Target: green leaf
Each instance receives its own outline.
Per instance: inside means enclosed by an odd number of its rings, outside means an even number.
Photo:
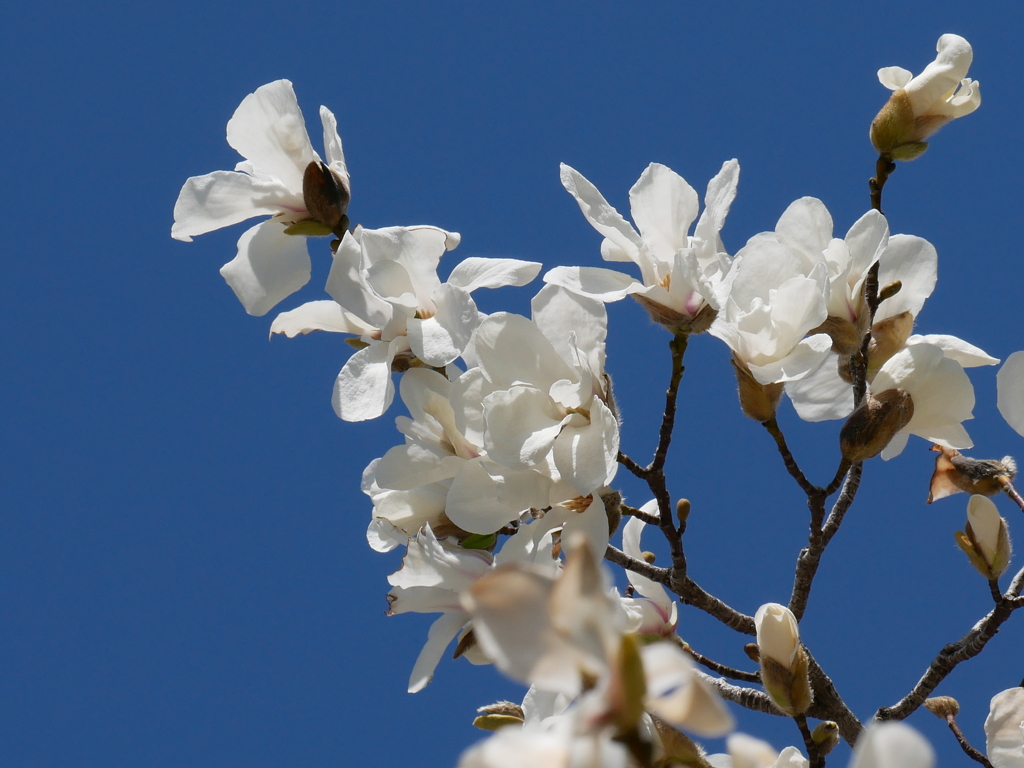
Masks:
[[[312,219],[307,219],[293,223],[285,229],[285,234],[291,235],[312,236],[326,236],[332,234],[332,230],[328,227],[320,222]]]
[[[484,550],[489,548],[494,545],[497,539],[497,534],[491,534],[484,535],[480,534],[472,534],[461,542],[461,548],[469,550]]]

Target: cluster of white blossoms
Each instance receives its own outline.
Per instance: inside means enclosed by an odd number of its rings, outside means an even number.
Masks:
[[[842,435],[843,472],[876,455],[891,459],[915,434],[937,445],[954,475],[957,451],[973,445],[962,423],[972,417],[975,395],[964,368],[1000,362],[954,335],[914,335],[916,319],[937,282],[937,249],[920,237],[891,234],[885,216],[874,208],[855,220],[843,238],[834,237],[832,217],[822,200],[805,197],[788,205],[772,231],[755,234],[732,256],[719,236],[737,192],[739,163],[730,159],[708,184],[704,200],[680,175],[661,164],[650,164],[629,192],[631,225],[578,170],[562,165],[561,182],[600,235],[603,260],[635,264],[640,276],[597,267],[559,266],[547,272],[526,316],[506,312],[484,315],[472,298],[476,289],[528,285],[543,265],[518,259],[466,257],[439,278],[440,260],[461,243],[459,234],[431,226],[351,227],[351,185],[333,113],[321,106],[325,159],[313,151],[291,83],[280,79],[246,97],[228,123],[227,142],[245,158],[235,169],[188,179],[175,206],[172,236],[182,240],[256,216],[271,217],[240,236],[237,255],[220,271],[249,313],[262,316],[310,280],[309,236],[331,237],[327,299],[307,302],[276,315],[270,332],[290,337],[315,331],[343,332],[355,349],[334,383],[333,408],[347,422],[383,416],[398,392],[407,412],[395,420],[403,441],[366,466],[361,487],[373,506],[366,538],[376,551],[406,548],[401,568],[390,576],[389,613],[438,613],[410,677],[410,693],[426,687],[448,647],[474,664],[490,663],[530,688],[521,705],[504,702],[484,708],[477,724],[496,733],[461,756],[460,768],[688,766],[723,768],[812,765],[796,746],[780,752],[742,733],[728,738],[728,754],[707,755],[692,738],[731,734],[735,724],[711,679],[697,669],[678,633],[674,569],[653,569],[640,541],[646,524],[677,534],[664,499],[628,510],[612,486],[620,463],[619,420],[606,367],[607,305],[631,295],[676,341],[706,332],[727,344],[745,414],[772,427],[784,391],[804,420],[848,419]],[[915,157],[940,125],[980,104],[977,83],[964,79],[971,47],[955,34],[942,36],[937,59],[918,77],[896,67],[880,71],[880,81],[897,91],[872,127],[872,139],[885,161]],[[797,616],[773,602],[745,620],[756,628],[760,683],[771,707],[805,724],[814,696]],[[910,728],[892,722],[866,727],[856,747],[852,766],[932,766],[932,748]],[[1006,524],[985,495],[975,495],[960,545],[993,584],[1010,562]],[[997,695],[985,730],[996,768],[1024,767],[1021,688]],[[1024,351],[1000,371],[999,407],[1013,427],[1024,435]],[[839,737],[836,722],[826,722],[810,737],[816,766]],[[601,562],[607,554],[626,566],[628,589],[620,594]],[[620,550],[608,547],[625,514]],[[936,498],[964,489],[949,480]]]

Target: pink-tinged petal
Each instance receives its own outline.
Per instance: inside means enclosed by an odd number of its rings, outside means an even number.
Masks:
[[[642,290],[643,286],[640,282],[623,273],[612,270],[600,268],[563,266],[554,268],[544,275],[544,282],[607,303],[618,301],[630,294]]]
[[[528,382],[546,392],[556,381],[575,378],[573,371],[559,355],[537,325],[523,316],[502,312],[488,316],[478,328],[470,345],[481,368],[491,383],[497,388],[505,389],[518,382]]]
[[[304,286],[309,280],[311,272],[311,263],[306,247],[306,238],[301,236],[291,236],[284,233],[285,226],[275,221],[267,221],[248,230],[239,238],[237,256],[221,268],[220,272],[250,315],[263,316],[279,302]]]
[[[394,387],[391,376],[392,363],[396,354],[408,348],[407,340],[402,336],[389,342],[373,340],[369,346],[354,353],[345,364],[335,382],[332,401],[336,414],[345,421],[356,422],[375,418],[383,414],[389,407],[394,397]]]
[[[801,419],[812,422],[844,418],[852,412],[854,406],[852,385],[841,378],[838,372],[838,355],[830,351],[819,366],[807,376],[786,383],[785,390]]]
[[[660,642],[642,647],[641,652],[647,685],[646,708],[663,719],[702,737],[713,738],[721,737],[735,729],[735,722],[724,703],[714,690],[696,674],[692,660],[678,647],[668,642]]]
[[[611,482],[616,473],[619,442],[618,423],[608,407],[595,395],[590,404],[590,423],[577,427],[569,425],[564,426],[554,442],[554,460],[561,477],[573,485],[582,497]]]
[[[342,148],[342,143],[337,130],[337,122],[335,116],[328,108],[320,106],[320,114],[323,130],[323,140],[325,152],[325,159],[327,164],[333,172],[343,180],[349,192],[351,192],[350,179]]]
[[[849,768],[933,768],[935,761],[934,751],[926,739],[909,726],[898,722],[871,723],[863,732],[857,741]]]
[[[417,659],[410,677],[408,689],[408,693],[416,693],[423,689],[431,680],[436,667],[448,646],[455,637],[468,622],[468,614],[461,612],[451,612],[444,614],[433,623],[428,632],[428,638]]]
[[[608,240],[614,248],[608,248],[608,254],[616,256],[615,260],[622,260],[621,255],[626,255],[629,260],[636,262],[639,258],[640,236],[633,228],[605,199],[592,183],[576,170],[563,163],[560,167],[560,176],[563,186],[576,200],[584,215],[594,228]],[[605,256],[606,248],[602,244],[602,256]]]
[[[607,312],[602,302],[567,290],[555,285],[545,285],[531,301],[532,319],[554,349],[566,364],[575,369],[578,365],[578,350],[584,350],[587,355],[590,371],[603,372],[605,360],[605,342],[607,335]],[[578,376],[572,376],[572,380],[578,380]],[[571,341],[575,336],[575,344]]]
[[[303,187],[303,175],[308,164],[320,160],[311,145],[291,82],[287,80],[279,80],[260,87],[244,99],[227,124],[227,142],[237,151],[263,173],[279,179],[288,189],[300,194]]]
[[[928,335],[913,335],[908,338],[906,344],[910,345],[923,343],[932,345],[942,349],[944,356],[957,362],[964,368],[993,365],[999,364],[1000,360],[989,355],[979,348],[970,344],[955,336],[938,334],[930,334]]]
[[[447,284],[459,287],[471,293],[479,288],[497,288],[507,286],[523,286],[535,279],[543,265],[541,263],[507,258],[495,258],[469,257],[458,264],[448,277]]]
[[[706,242],[717,245],[719,233],[723,227],[732,203],[736,196],[740,170],[739,162],[735,159],[724,162],[718,174],[709,181],[705,196],[705,209],[697,223],[694,234]]]
[[[393,307],[376,294],[367,282],[366,273],[368,265],[364,266],[364,260],[360,244],[351,233],[345,233],[341,243],[334,255],[325,290],[337,303],[372,327],[380,329],[384,328],[392,318]]]
[[[332,300],[319,300],[306,303],[292,310],[278,314],[271,325],[270,334],[283,334],[289,338],[319,330],[333,332],[339,332],[360,335],[371,333],[374,329],[343,309],[338,303]]]
[[[919,237],[904,235],[894,235],[890,239],[881,259],[879,274],[879,286],[883,287],[899,280],[902,286],[897,294],[881,303],[875,317],[876,323],[907,311],[915,318],[933,291],[937,280],[937,252],[929,242]]]
[[[629,193],[632,217],[640,231],[643,239],[659,261],[668,262],[673,258],[677,250],[688,245],[687,233],[699,210],[699,201],[697,193],[682,177],[664,165],[652,163],[644,171]]]
[[[1018,351],[1010,355],[997,374],[997,403],[999,411],[1010,427],[1024,437],[1024,351]]]
[[[791,352],[782,359],[760,366],[747,363],[751,373],[758,382],[765,384],[798,380],[816,369],[825,359],[831,349],[831,339],[825,334],[817,334],[803,340],[793,348]]]
[[[419,359],[431,366],[440,367],[448,364],[461,355],[474,331],[479,325],[482,319],[468,290],[446,284],[438,287],[431,298],[437,312],[434,316],[423,320],[411,318],[407,321],[407,332],[412,350]]]
[[[305,206],[301,195],[296,196],[279,181],[272,179],[258,179],[246,174],[226,171],[217,171],[206,175],[189,178],[182,187],[174,208],[174,223],[171,230],[171,237],[189,243],[193,236],[236,224],[256,216],[278,214],[284,212],[305,212]]]
[[[548,394],[532,387],[518,385],[506,390],[500,390],[487,396],[484,401],[485,417],[487,425],[485,444],[489,456],[506,467],[515,468],[532,468],[545,459],[562,428],[562,416],[555,413]]]
[[[910,82],[913,77],[912,72],[901,67],[894,66],[883,68],[878,70],[877,75],[882,85],[891,90],[895,91],[905,87]]]
[[[778,239],[800,257],[805,271],[809,271],[816,264],[824,260],[823,253],[832,239],[833,224],[832,217],[823,203],[818,198],[804,197],[792,203],[781,216],[775,229]]]

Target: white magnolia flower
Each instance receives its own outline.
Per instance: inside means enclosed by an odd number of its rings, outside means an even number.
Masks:
[[[678,610],[677,603],[660,584],[630,570],[626,570],[627,579],[634,589],[641,597],[623,598],[622,602],[628,612],[636,614],[640,625],[635,631],[644,635],[659,635],[667,638],[675,633],[678,622]],[[642,560],[641,536],[646,523],[638,518],[630,517],[623,527],[622,539],[623,543],[623,553],[635,559]],[[641,507],[642,512],[658,515],[657,500],[652,500]]]
[[[987,756],[995,768],[1024,768],[1024,688],[1018,687],[1002,691],[992,698],[990,705],[990,712],[985,721],[986,745]]]
[[[715,768],[809,768],[809,762],[796,747],[787,747],[779,754],[766,742],[742,733],[730,734],[726,741],[728,754],[717,754],[708,756],[708,762]]]
[[[415,663],[409,682],[409,692],[417,692],[428,684],[443,653],[452,640],[468,625],[470,618],[460,602],[461,593],[492,569],[493,558],[489,552],[478,550],[464,550],[449,540],[437,538],[427,525],[417,536],[410,540],[401,569],[387,577],[393,588],[388,594],[389,615],[411,612],[422,613],[443,613],[430,628],[427,641]]]
[[[863,731],[857,741],[849,768],[933,768],[935,761],[934,751],[928,741],[912,728],[902,723],[891,722],[871,723]]]
[[[968,502],[967,513],[968,519],[965,533],[957,532],[958,543],[981,573],[988,579],[996,579],[1004,573],[1010,562],[1011,546],[1006,522],[999,513],[995,503],[985,496],[974,493]]]
[[[689,328],[697,314],[706,306],[717,311],[718,304],[713,287],[729,269],[731,261],[722,244],[719,234],[736,193],[740,165],[731,159],[709,183],[705,200],[706,207],[691,237],[688,232],[699,211],[698,195],[683,178],[664,165],[651,163],[629,193],[635,229],[610,205],[591,182],[566,164],[561,165],[561,182],[577,201],[584,215],[595,229],[605,237],[601,246],[602,257],[607,261],[631,261],[641,269],[641,281],[614,270],[584,267],[558,267],[545,274],[545,281],[605,302],[613,302],[632,294],[651,311],[656,320],[670,326]]]
[[[975,399],[973,388],[960,363],[945,355],[942,348],[926,343],[918,343],[906,347],[887,361],[877,373],[869,388],[870,394],[875,397],[888,390],[900,389],[910,396],[913,406],[913,415],[907,424],[898,431],[881,453],[882,458],[887,460],[900,454],[912,433],[944,447],[959,449],[972,447],[973,443],[961,422],[972,418]]]
[[[997,375],[997,402],[999,411],[1007,422],[1015,431],[1024,436],[1024,351],[1017,351],[1010,355],[1006,360]]]
[[[747,367],[755,380],[763,385],[794,380],[807,375],[819,365],[831,346],[831,339],[822,332],[805,339],[806,334],[826,320],[829,299],[828,267],[822,262],[807,271],[801,257],[775,238],[774,233],[764,233],[751,239],[736,256],[732,269],[719,287],[720,311],[709,332],[724,342],[732,349],[735,361]]]
[[[909,71],[897,66],[880,69],[878,75],[880,82],[895,93],[872,124],[871,139],[878,153],[900,159],[912,159],[920,154],[927,146],[924,142],[942,126],[954,119],[969,114],[978,108],[981,102],[980,87],[977,82],[965,77],[973,59],[973,51],[966,39],[954,34],[944,34],[938,40],[936,58],[916,77]]]
[[[625,746],[612,739],[614,733],[609,727],[591,731],[581,728],[576,717],[568,715],[555,718],[544,724],[528,722],[521,726],[507,726],[499,729],[489,738],[468,749],[460,758],[457,768],[627,768],[630,764]]]
[[[414,359],[440,369],[460,356],[482,318],[471,295],[476,289],[526,285],[538,274],[541,264],[514,259],[467,258],[454,268],[445,284],[436,275],[440,257],[460,243],[460,235],[434,227],[417,226],[368,230],[357,227],[353,233],[346,233],[335,253],[326,288],[335,301],[333,307],[327,302],[313,301],[276,317],[270,332],[291,335],[319,330],[359,333],[364,346],[347,361],[337,379],[332,400],[337,414],[348,422],[376,418],[388,408],[395,394],[391,374],[396,358]]]
[[[476,363],[482,413],[476,423],[483,425],[483,444],[491,460],[511,469],[533,469],[565,485],[561,500],[588,495],[611,482],[617,472],[618,422],[610,407],[610,393],[604,372],[607,317],[603,304],[549,284],[532,300],[533,320],[509,313],[495,313],[481,323],[463,357]]]
[[[781,710],[792,716],[803,714],[811,704],[812,697],[807,670],[807,656],[801,645],[797,620],[788,608],[779,604],[770,603],[760,606],[754,617],[762,680],[766,691]]]
[[[309,281],[311,267],[304,235],[286,234],[286,229],[301,222],[317,222],[325,235],[339,225],[338,220],[321,221],[331,214],[343,217],[350,193],[350,182],[334,115],[325,107],[321,107],[326,164],[312,148],[290,80],[278,80],[259,88],[244,99],[227,124],[227,143],[246,159],[232,171],[219,171],[186,180],[175,205],[172,238],[183,240],[265,214],[273,218],[246,231],[239,240],[237,256],[220,270],[249,314],[261,315]],[[326,214],[322,203],[312,212],[304,194],[304,181],[308,173],[319,181],[319,187],[330,191]]]

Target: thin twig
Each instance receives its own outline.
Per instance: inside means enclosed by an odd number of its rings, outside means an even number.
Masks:
[[[605,559],[642,576],[661,584],[667,584],[669,579],[669,573],[668,569],[657,567],[644,561],[633,558],[609,544],[605,553]]]
[[[1024,512],[1024,500],[1011,482],[1007,479],[1003,483],[1004,490],[1009,497],[1017,504],[1020,509]]]
[[[871,207],[881,213],[882,190],[890,174],[895,170],[896,166],[891,157],[881,154],[876,163],[876,176],[869,180]]]
[[[805,494],[809,496],[821,494],[822,490],[810,482],[799,467],[788,446],[775,416],[761,423],[774,439],[788,472],[796,481]]]
[[[995,603],[998,605],[1003,598],[1003,596],[999,588],[998,582],[996,579],[988,580],[989,589]]]
[[[842,458],[833,479],[824,490],[826,498],[836,492],[844,482],[847,474],[851,467],[851,463],[846,458]]]
[[[679,596],[680,602],[697,608],[717,619],[730,628],[747,635],[754,636],[756,632],[753,618],[737,611],[718,598],[708,593],[698,585],[688,576],[684,575],[680,579],[677,571],[670,573],[670,588]]]
[[[956,722],[954,714],[946,714],[946,720],[948,725],[963,750],[967,756],[988,768],[995,768],[987,757],[969,743]]]
[[[623,504],[622,503],[621,509],[624,514],[641,520],[648,524],[659,526],[660,524],[660,519],[657,515],[650,514],[639,509]]]
[[[879,720],[901,720],[913,713],[957,665],[979,654],[1013,612],[1024,605],[1017,597],[1024,584],[1024,567],[1015,577],[1008,591],[988,614],[957,642],[946,645],[930,664],[924,675],[907,695],[893,706],[880,708],[874,717]]]
[[[627,455],[620,451],[617,456],[617,461],[624,466],[633,474],[640,479],[646,479],[648,474],[647,469],[641,466]]]
[[[794,719],[800,731],[808,755],[810,768],[824,768],[824,759],[821,754],[819,746],[814,742],[811,732],[808,726],[806,716],[802,715],[797,715]]]
[[[853,501],[861,478],[862,466],[859,462],[851,466],[844,483],[842,492],[823,525],[820,518],[824,507],[818,507],[816,503],[811,506],[812,515],[810,536],[808,546],[801,550],[797,560],[789,607],[799,621],[805,613],[812,585],[824,551],[842,523],[843,518]],[[819,525],[818,534],[814,533]]]
[[[757,690],[731,684],[720,678],[713,677],[695,669],[697,676],[705,682],[713,686],[722,698],[750,710],[778,716],[785,716],[785,713],[778,709],[767,694]]]
[[[694,650],[691,646],[676,635],[672,639],[699,664],[712,671],[726,677],[748,683],[761,684],[761,677],[759,673],[751,673],[742,671],[714,661]]]

